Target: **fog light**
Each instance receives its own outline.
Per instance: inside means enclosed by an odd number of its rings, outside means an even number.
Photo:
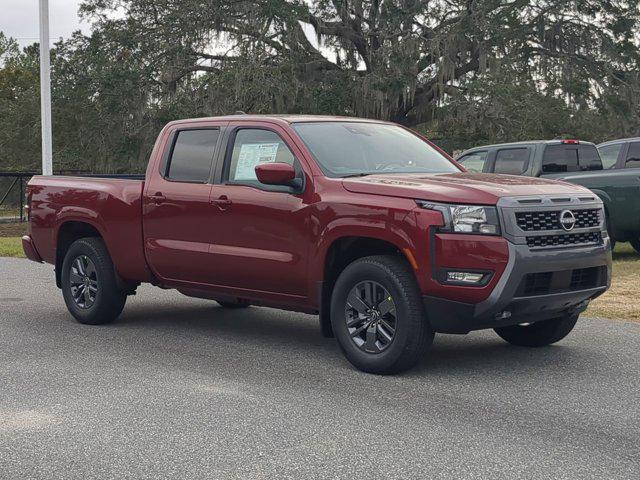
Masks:
[[[448,271],[446,278],[447,282],[456,283],[472,284],[476,284],[480,283],[483,279],[485,274],[483,273],[466,272],[452,271]]]
[[[487,234],[494,235],[498,234],[498,227],[495,225],[488,224],[484,224],[479,227],[479,232],[483,234]]]

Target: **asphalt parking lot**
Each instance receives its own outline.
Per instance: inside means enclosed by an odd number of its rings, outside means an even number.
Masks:
[[[0,479],[109,478],[296,478],[538,478],[636,478],[640,469],[640,324],[583,318],[572,335],[556,346],[534,350],[510,347],[490,331],[463,336],[438,336],[430,356],[415,370],[396,377],[379,377],[357,372],[343,358],[333,340],[321,338],[315,317],[261,308],[231,311],[218,307],[216,303],[186,298],[175,292],[143,287],[129,302],[120,321],[104,327],[81,326],[68,315],[53,279],[51,266],[0,258]]]

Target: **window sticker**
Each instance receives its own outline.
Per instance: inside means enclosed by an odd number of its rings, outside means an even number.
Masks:
[[[256,143],[252,144],[243,144],[241,147],[235,172],[234,180],[256,180],[255,168],[258,164],[275,162],[277,153],[279,147],[279,143]]]

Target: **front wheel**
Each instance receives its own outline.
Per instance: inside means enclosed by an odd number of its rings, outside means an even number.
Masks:
[[[509,343],[514,345],[528,347],[543,347],[558,342],[567,336],[573,329],[578,319],[579,314],[574,314],[569,316],[536,322],[531,324],[523,325],[518,325],[496,328],[494,330],[500,337]]]
[[[356,367],[364,372],[380,374],[392,374],[411,368],[423,357],[433,340],[434,334],[427,321],[418,286],[413,273],[402,260],[394,256],[371,256],[354,261],[341,273],[334,287],[331,302],[331,321],[333,332],[346,358]]]
[[[114,267],[104,242],[98,238],[83,238],[74,242],[69,248],[63,261],[61,278],[63,296],[69,312],[81,323],[95,325],[107,323],[117,318],[123,309],[127,298],[125,293],[118,289]]]
[[[630,243],[636,252],[640,254],[640,238],[635,238],[637,239],[630,240]]]

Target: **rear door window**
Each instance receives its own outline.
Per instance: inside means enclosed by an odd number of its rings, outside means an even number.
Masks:
[[[625,168],[640,168],[640,142],[634,142],[629,145],[629,149],[626,158],[625,164]]]
[[[219,129],[203,129],[201,130],[183,130],[178,132],[171,154],[166,174],[167,179],[174,181],[206,183],[209,179],[211,168],[216,146],[219,136]]]
[[[495,173],[516,175],[520,175],[525,172],[528,166],[529,149],[525,148],[513,148],[509,149],[503,149],[498,151],[496,156],[494,168]]]
[[[465,155],[458,160],[469,172],[482,173],[488,156],[488,151],[477,151]]]
[[[615,168],[620,152],[624,144],[622,143],[615,144],[599,147],[598,149],[604,169],[610,169]]]

